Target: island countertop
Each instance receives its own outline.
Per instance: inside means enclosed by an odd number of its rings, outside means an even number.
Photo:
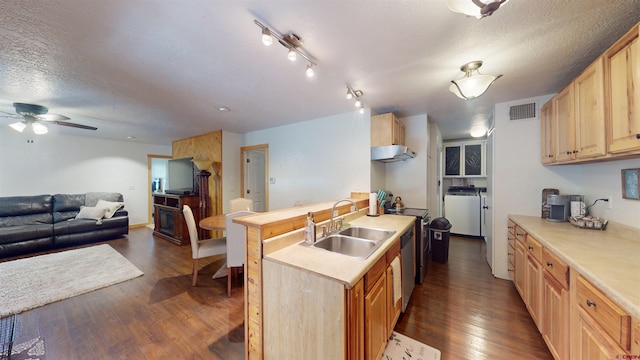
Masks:
[[[566,222],[562,223],[556,223],[547,221],[538,217],[517,215],[509,215],[511,219],[563,260],[571,267],[603,291],[635,318],[640,319],[640,230],[618,224],[611,225],[604,231],[581,229],[573,226]]]
[[[308,246],[301,246],[303,233],[299,232],[300,241],[269,253],[265,252],[264,259],[316,273],[325,277],[333,279],[344,284],[346,288],[351,288],[386,252],[401,235],[415,223],[415,218],[406,216],[381,215],[377,217],[361,216],[355,219],[349,220],[349,225],[375,228],[395,231],[392,237],[387,240],[370,256],[364,260]]]

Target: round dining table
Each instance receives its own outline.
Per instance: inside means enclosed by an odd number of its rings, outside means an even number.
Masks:
[[[215,215],[204,218],[199,221],[199,225],[201,229],[211,230],[224,231],[226,228],[226,214],[218,214],[220,215]]]

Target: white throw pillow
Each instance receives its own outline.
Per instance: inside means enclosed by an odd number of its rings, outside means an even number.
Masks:
[[[78,219],[86,219],[99,220],[103,218],[105,214],[106,210],[105,208],[91,207],[81,206],[80,209],[79,213],[77,214],[75,218]]]
[[[110,219],[114,215],[117,210],[124,206],[124,202],[114,202],[103,200],[99,200],[96,206],[96,208],[103,208],[106,210],[104,216],[104,218]]]

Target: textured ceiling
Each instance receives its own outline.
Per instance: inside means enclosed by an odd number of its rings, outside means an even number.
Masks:
[[[0,111],[13,112],[12,102],[35,103],[49,107],[51,113],[67,115],[75,122],[100,128],[94,132],[51,125],[50,132],[54,132],[125,140],[128,135],[143,143],[168,144],[173,140],[220,129],[241,133],[353,111],[353,103],[344,99],[347,83],[364,92],[363,102],[375,112],[393,111],[400,117],[427,113],[430,120],[438,123],[445,139],[467,138],[472,119],[491,117],[494,103],[558,92],[618,38],[640,20],[639,0],[511,0],[489,18],[479,20],[449,11],[444,0],[400,1],[194,1],[2,0],[0,10]],[[458,67],[471,60],[484,60],[481,73],[504,74],[481,98],[463,102],[448,91],[450,80],[463,76]],[[281,33],[294,32],[302,38],[305,48],[318,62],[315,79],[304,77],[305,61],[288,62],[285,49],[277,44],[263,47],[254,18]],[[230,106],[232,112],[218,112],[217,106]],[[13,121],[0,117],[1,127]]]

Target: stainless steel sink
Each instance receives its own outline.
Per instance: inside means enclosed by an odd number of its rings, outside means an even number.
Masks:
[[[350,227],[342,230],[338,232],[338,234],[348,236],[369,240],[376,242],[382,242],[386,240],[392,236],[395,232],[395,231],[364,227],[359,227]]]
[[[347,236],[338,234],[334,234],[321,239],[312,246],[314,247],[345,255],[362,259],[366,259],[380,246],[382,242],[377,242],[355,237]]]

